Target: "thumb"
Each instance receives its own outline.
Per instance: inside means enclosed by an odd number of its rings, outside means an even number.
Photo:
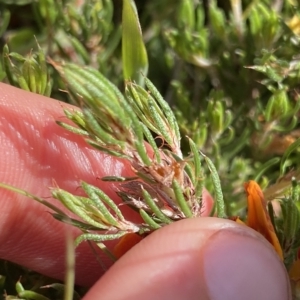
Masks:
[[[267,299],[278,300],[291,299],[289,280],[283,264],[269,243],[259,234],[251,229],[231,221],[214,218],[197,218],[176,222],[155,232],[138,244],[122,257],[93,287],[86,296],[85,300],[102,298],[111,300],[118,299],[199,299],[230,300],[234,299],[253,300],[263,300]]]

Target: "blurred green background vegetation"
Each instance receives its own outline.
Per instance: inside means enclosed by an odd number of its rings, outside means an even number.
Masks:
[[[183,136],[190,136],[202,151],[211,158],[216,166],[222,184],[224,196],[231,214],[240,214],[245,207],[243,183],[249,179],[256,179],[264,187],[289,174],[297,175],[299,164],[298,146],[293,148],[284,169],[280,168],[280,159],[289,147],[296,144],[300,134],[299,126],[300,32],[300,0],[227,0],[222,1],[164,0],[136,0],[136,4],[148,58],[148,62],[143,71],[155,85],[175,112]],[[46,61],[47,57],[59,62],[67,61],[96,68],[123,91],[124,87],[124,55],[122,58],[122,0],[42,0],[38,1],[24,0],[0,0],[0,49],[3,49],[0,65],[0,80],[18,87],[65,101],[70,102],[67,94],[60,91],[65,86],[58,73]],[[34,74],[46,77],[44,85],[36,85]],[[209,191],[212,185],[208,176],[204,181]],[[187,140],[182,138],[182,148],[187,150]],[[7,272],[0,269],[0,273],[7,276]],[[7,293],[14,293],[11,288]]]

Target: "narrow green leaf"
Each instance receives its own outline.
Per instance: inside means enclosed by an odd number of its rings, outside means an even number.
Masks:
[[[190,163],[188,163],[186,164],[184,169],[188,176],[191,180],[194,186],[195,185],[196,185],[197,182],[195,178],[195,173],[194,175],[195,171],[194,168]]]
[[[176,201],[180,208],[186,218],[190,218],[193,217],[192,211],[191,210],[187,201],[184,197],[182,190],[179,184],[176,180],[173,180],[172,185],[176,199]]]
[[[60,121],[56,121],[57,124],[63,128],[67,130],[76,134],[85,136],[89,136],[89,133],[86,131],[74,126]]]
[[[256,171],[256,175],[254,179],[254,181],[258,182],[261,177],[266,171],[266,170],[280,162],[280,158],[276,157],[272,159],[271,159],[265,163]]]
[[[10,21],[10,17],[11,15],[10,10],[3,7],[1,8],[2,10],[1,14],[2,20],[0,20],[0,36],[2,37],[5,31],[6,31]]]
[[[280,176],[283,176],[285,172],[286,167],[285,167],[287,160],[291,153],[297,149],[300,145],[300,138],[294,142],[294,143],[290,145],[283,155],[281,159],[280,170]]]
[[[148,62],[147,53],[144,44],[141,30],[138,17],[137,12],[134,1],[130,0],[123,0],[122,25],[122,51],[123,69],[124,79],[134,81],[139,84],[143,84],[143,74],[146,75],[148,68]]]
[[[188,140],[189,140],[190,149],[191,149],[193,155],[194,169],[194,177],[197,185],[198,180],[199,181],[201,173],[201,164],[200,157],[198,149],[196,145],[193,141],[193,140],[189,138]]]
[[[168,121],[172,130],[175,134],[176,139],[179,141],[180,141],[180,133],[178,125],[178,123],[174,114],[169,105],[163,98],[157,89],[149,79],[145,78],[145,83],[147,87],[156,100],[159,104],[161,106],[162,110],[167,118]]]
[[[115,234],[95,234],[87,233],[83,234],[76,238],[75,242],[75,246],[78,246],[81,242],[86,241],[93,241],[97,243],[100,243],[106,241],[119,239],[120,238],[126,234],[128,233],[126,231],[122,231]]]
[[[24,190],[20,189],[17,188],[7,184],[3,183],[0,182],[0,188],[2,188],[16,193],[32,199],[42,204],[51,209],[60,215],[65,217],[67,218],[68,216],[61,210],[51,203],[30,193]]]
[[[76,53],[80,55],[83,60],[85,64],[89,64],[90,62],[90,57],[88,52],[81,42],[75,37],[73,36],[70,37],[70,41],[76,52]]]
[[[16,288],[17,293],[21,293],[21,292],[25,291],[25,290],[21,282],[19,281],[18,280],[15,286],[15,290]]]
[[[151,130],[156,133],[157,133],[157,128],[152,124],[151,119],[149,121],[148,116],[146,116],[144,111],[143,111],[141,107],[138,107],[138,106],[135,101],[137,101],[136,100],[135,96],[133,99],[131,96],[127,95],[127,98],[128,102],[133,109],[134,109],[135,113],[139,118],[143,124],[149,128]],[[134,88],[132,88],[131,91],[134,91]]]
[[[2,55],[4,70],[6,74],[8,80],[11,85],[15,85],[14,84],[13,74],[12,71],[10,67],[9,48],[7,44],[5,44],[3,48],[3,52]]]
[[[161,210],[156,204],[154,200],[152,198],[150,194],[144,189],[143,188],[142,192],[144,199],[146,203],[157,217],[158,218],[159,218],[162,223],[169,224],[173,222],[173,221],[166,216],[165,215]]]
[[[82,187],[91,200],[93,200],[95,206],[101,213],[105,219],[109,224],[113,226],[118,227],[119,224],[116,218],[110,213],[108,209],[101,200],[102,200],[95,192],[92,186],[84,182],[81,183]]]
[[[161,228],[161,226],[157,223],[142,209],[139,210],[139,211],[142,218],[145,222],[147,224],[148,224],[151,229],[154,230]]]
[[[164,117],[161,117],[160,112],[161,111],[158,111],[154,101],[151,97],[149,97],[148,102],[148,108],[151,115],[152,120],[153,119],[155,127],[157,128],[156,131],[159,130],[162,136],[167,143],[173,148],[173,141],[169,131],[168,130],[167,126],[166,126]]]
[[[119,219],[123,221],[125,220],[122,214],[122,213],[114,201],[110,198],[101,190],[93,186],[86,183],[84,183],[85,185],[89,187],[89,189],[95,193],[99,198],[100,196],[101,201],[102,201],[112,209],[116,214],[119,218]]]
[[[55,219],[64,223],[67,224],[74,226],[82,230],[83,231],[95,230],[99,230],[99,228],[91,225],[84,222],[79,221],[75,219],[69,217],[61,216],[60,214],[56,213],[52,213],[52,215]]]
[[[135,142],[135,146],[138,153],[144,164],[149,166],[151,163],[151,161],[146,150],[144,140],[143,125],[142,127],[141,123],[131,107],[128,103],[124,101],[123,106],[124,110],[126,111],[130,118],[132,123],[132,127],[136,136]]]
[[[143,126],[143,131],[148,143],[150,144],[154,152],[156,162],[160,164],[161,162],[161,157],[159,151],[159,150],[153,137],[149,129],[142,123],[141,124],[142,128]]]
[[[19,293],[18,292],[18,296],[22,299],[41,300],[50,300],[49,298],[37,293],[37,292],[32,291],[28,290],[25,290],[23,291]]]
[[[84,111],[85,119],[87,123],[89,132],[94,134],[103,142],[108,145],[112,144],[115,145],[119,145],[121,148],[124,144],[125,143],[113,137],[113,133],[109,133],[101,126],[99,124],[98,120],[96,120],[94,115],[92,114],[90,110],[86,109]]]
[[[192,0],[181,0],[179,5],[178,6],[178,11],[177,16],[179,24],[185,28],[187,30],[194,30],[195,24],[195,8],[194,1]]]
[[[116,182],[124,182],[129,181],[136,180],[140,177],[130,177],[114,176],[104,176],[106,177],[101,177],[102,182],[103,181]]]
[[[36,93],[37,93],[38,89],[37,87],[38,85],[36,76],[37,74],[36,70],[34,68],[33,64],[31,60],[29,60],[29,68],[28,66],[29,74],[29,82],[28,82],[30,89],[31,92]],[[25,61],[24,64],[26,63]]]
[[[227,216],[225,210],[225,206],[222,189],[219,176],[218,177],[218,173],[212,161],[205,155],[201,152],[200,151],[201,154],[204,158],[207,164],[211,174],[212,180],[216,195],[216,200],[215,198],[217,213],[218,217],[223,218],[227,218]]]
[[[83,208],[84,207],[79,207],[78,205],[80,202],[77,197],[65,191],[60,189],[57,189],[52,191],[52,193],[53,197],[61,201],[61,203],[65,205],[68,209],[84,220],[86,222],[89,224],[99,228],[100,229],[109,229],[109,226],[108,226],[103,223],[98,222],[91,218]]]

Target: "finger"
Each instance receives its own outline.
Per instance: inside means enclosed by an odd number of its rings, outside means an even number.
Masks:
[[[283,264],[276,253],[266,240],[259,234],[251,229],[231,221],[213,218],[198,218],[177,222],[165,227],[149,236],[122,257],[93,287],[83,300],[98,299],[124,300],[129,299],[170,299],[174,300],[178,299],[227,300],[237,299],[250,300],[263,300],[268,299],[277,300],[284,300],[291,299],[288,277]]]

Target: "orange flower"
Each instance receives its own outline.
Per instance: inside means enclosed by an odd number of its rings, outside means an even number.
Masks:
[[[298,249],[298,257],[296,261],[294,262],[289,270],[289,275],[292,289],[293,299],[300,299],[300,252]]]
[[[129,233],[125,235],[124,235],[116,245],[113,250],[113,252],[114,256],[118,259],[122,256],[134,246],[138,243],[143,239],[143,237],[135,233]]]
[[[279,241],[277,237],[272,223],[270,217],[266,208],[266,202],[262,191],[260,187],[256,182],[252,180],[244,184],[245,190],[247,194],[248,210],[247,225],[258,232],[262,234],[273,246],[275,250],[278,254],[283,261],[283,253]]]

